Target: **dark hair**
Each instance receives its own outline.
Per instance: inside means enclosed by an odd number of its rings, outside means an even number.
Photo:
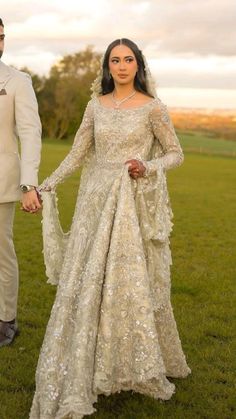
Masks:
[[[135,76],[134,83],[135,90],[145,94],[151,97],[153,97],[147,90],[145,66],[141,50],[138,47],[134,42],[125,38],[121,38],[123,39],[118,39],[109,44],[105,53],[103,63],[103,72],[101,84],[102,89],[101,94],[108,94],[114,90],[114,83],[113,79],[110,75],[109,68],[109,60],[110,54],[113,48],[119,45],[124,45],[131,49],[135,56],[138,66],[138,70]]]
[[[4,25],[2,19],[0,17],[0,26],[4,27]]]

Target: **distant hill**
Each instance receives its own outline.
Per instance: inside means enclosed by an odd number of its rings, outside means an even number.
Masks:
[[[210,137],[221,138],[232,141],[236,141],[236,110],[218,110],[202,109],[180,108],[170,108],[170,112],[174,125],[177,130],[186,131],[184,132],[195,131],[201,132]]]

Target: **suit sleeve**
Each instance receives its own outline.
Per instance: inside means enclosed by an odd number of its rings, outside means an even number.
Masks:
[[[166,170],[177,167],[183,163],[184,157],[183,152],[177,137],[166,106],[160,101],[159,105],[151,111],[150,118],[152,128],[155,138],[161,145],[163,152],[163,156],[153,160],[145,162],[145,165],[147,169],[147,175],[155,172],[158,166],[162,166]]]
[[[26,184],[36,186],[38,185],[38,171],[40,162],[41,148],[41,124],[38,112],[38,106],[35,94],[32,85],[30,76],[26,74],[22,74],[17,83],[15,98],[15,120],[17,133],[19,137],[21,146],[21,175],[20,184]]]
[[[40,186],[41,190],[49,188],[51,189],[55,189],[57,185],[61,183],[70,175],[77,169],[82,165],[83,161],[90,149],[93,144],[94,136],[94,124],[93,109],[92,100],[88,104],[84,114],[82,122],[75,136],[73,145],[69,153],[61,163],[58,168],[54,171],[50,177],[46,178]]]

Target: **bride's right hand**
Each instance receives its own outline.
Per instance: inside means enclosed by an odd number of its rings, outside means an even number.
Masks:
[[[52,190],[51,187],[47,186],[48,187],[39,188],[39,192],[50,192]]]
[[[37,189],[38,189],[39,193],[44,192],[50,192],[52,189],[50,185],[48,184],[47,180],[45,180],[40,184],[42,185],[39,185]]]

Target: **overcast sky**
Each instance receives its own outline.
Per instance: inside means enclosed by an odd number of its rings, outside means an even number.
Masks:
[[[158,86],[160,97],[168,104],[172,106],[229,107],[236,108],[236,0],[153,0],[149,1],[135,0],[59,0],[0,0],[0,16],[5,23],[6,43],[3,59],[6,63],[18,66],[26,66],[40,74],[48,73],[51,65],[66,54],[79,51],[89,44],[94,46],[96,50],[102,52],[113,39],[127,37],[135,41],[145,53]]]

